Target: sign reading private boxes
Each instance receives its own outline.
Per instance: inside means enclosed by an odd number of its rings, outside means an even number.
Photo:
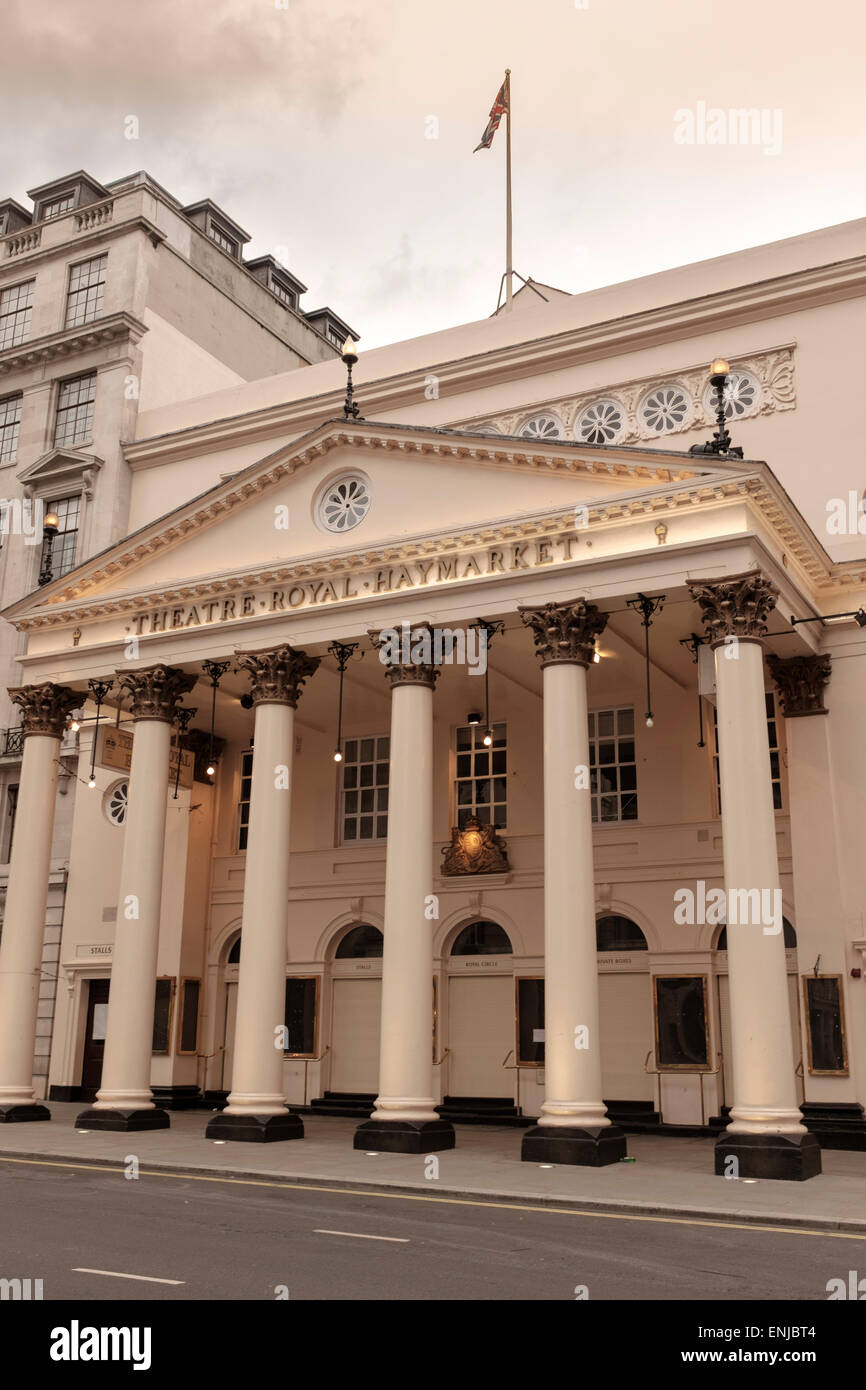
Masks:
[[[129,730],[108,725],[100,731],[100,740],[98,760],[102,766],[128,773],[131,766],[133,735]],[[191,750],[184,749],[181,754],[181,763],[179,785],[184,788],[191,788],[193,784],[194,756]],[[173,786],[177,771],[178,748],[173,744],[170,751],[170,768],[169,781]]]

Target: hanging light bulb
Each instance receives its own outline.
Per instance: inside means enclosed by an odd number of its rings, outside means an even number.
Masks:
[[[206,770],[206,775],[213,777],[215,774],[215,768],[213,764],[209,764]]]
[[[485,734],[483,740],[484,746],[488,747],[492,746],[493,738],[492,732],[489,728]]]
[[[96,787],[96,782],[95,777],[91,774],[87,784],[91,789]]]
[[[597,647],[596,647],[593,654],[593,661],[595,664],[599,664],[601,659],[600,653]]]
[[[81,727],[80,721],[77,718],[73,717],[70,724],[70,730],[75,733],[79,731]]]
[[[650,728],[654,727],[654,721],[652,715],[646,717],[646,727]]]
[[[334,751],[333,759],[335,763],[339,763],[342,761],[343,757],[342,753],[339,748]]]

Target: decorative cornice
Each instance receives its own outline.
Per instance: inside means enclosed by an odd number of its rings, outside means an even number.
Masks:
[[[606,628],[607,615],[600,612],[597,606],[580,599],[561,603],[550,602],[538,608],[518,607],[518,613],[523,623],[532,630],[537,655],[543,668],[560,664],[574,664],[588,667],[593,660],[596,640]]]
[[[720,332],[805,307],[862,295],[866,286],[866,256],[860,256],[629,315],[582,326],[536,339],[437,363],[432,361],[416,370],[358,382],[368,412],[389,412],[423,400],[426,379],[432,372],[438,379],[440,398],[586,363],[595,365],[604,358],[697,336],[706,331]],[[303,430],[340,409],[344,388],[340,388],[295,402],[283,402],[214,422],[210,421],[126,445],[128,459],[133,464],[201,453],[208,448],[226,448],[235,443]]]
[[[772,677],[778,687],[783,714],[786,719],[828,714],[824,701],[824,691],[832,672],[831,656],[824,654],[806,655],[783,659],[769,653],[767,660]]]
[[[779,591],[758,569],[720,579],[687,581],[692,598],[700,607],[711,645],[719,645],[729,638],[758,641],[767,634],[767,619],[775,607]]]
[[[66,686],[45,683],[14,688],[8,690],[11,701],[22,710],[22,738],[32,735],[44,735],[60,739],[64,731],[68,714],[82,705],[86,697]]]
[[[117,671],[119,687],[131,697],[131,713],[134,722],[153,721],[172,723],[179,700],[195,686],[197,677],[160,663],[134,672]]]
[[[18,618],[15,609],[23,609],[33,596],[12,606],[6,615],[19,631],[48,630],[120,615],[130,616],[173,603],[197,603],[247,589],[331,580],[335,583],[381,565],[446,560],[474,547],[574,535],[574,510],[571,506],[511,520],[456,529],[445,535],[421,536],[374,547],[318,557],[303,557],[291,564],[268,566],[108,597],[97,595],[90,601],[60,605],[81,596],[81,585],[52,595],[50,585],[37,597],[40,604],[52,598],[57,606],[37,608]],[[738,499],[752,503],[774,532],[784,556],[824,604],[837,602],[838,607],[849,606],[850,591],[866,587],[866,560],[833,562],[806,526],[792,512],[783,491],[764,466],[760,472],[676,484],[665,489],[589,504],[586,525],[580,532],[581,540],[591,539],[596,532],[646,520],[674,520],[678,514],[698,508],[723,505]],[[117,580],[126,568],[126,556],[111,561],[107,555],[98,574],[102,583]],[[605,476],[601,459],[593,471]],[[676,540],[675,531],[668,538],[669,545]],[[582,461],[587,470],[593,461]]]
[[[553,397],[498,414],[472,417],[456,424],[457,428],[486,428],[507,436],[527,434],[531,438],[543,437],[549,440],[577,438],[577,427],[583,411],[591,405],[607,400],[619,406],[621,423],[620,431],[609,441],[613,446],[640,443],[662,444],[671,435],[706,428],[715,423],[715,406],[707,402],[710,371],[706,363],[671,371],[649,375],[564,396]],[[755,381],[755,399],[752,405],[734,418],[732,422],[795,407],[794,347],[789,345],[730,358],[732,371],[750,375]],[[682,393],[683,414],[661,433],[650,428],[640,412],[641,404],[654,390],[676,390]],[[538,433],[545,424],[551,433]]]
[[[42,337],[0,352],[0,376],[36,363],[48,363],[118,339],[128,339],[136,344],[147,331],[146,326],[127,312],[123,311],[93,321],[85,326],[67,330]]]
[[[303,684],[314,674],[320,663],[321,657],[310,657],[303,651],[294,649],[287,643],[273,649],[260,651],[237,651],[236,656],[238,669],[243,670],[249,675],[251,682],[251,695],[255,705],[282,704],[296,708]]]
[[[423,623],[400,631],[396,629],[368,630],[368,636],[384,667],[386,677],[392,689],[402,686],[424,687],[433,690],[441,670],[428,659],[434,650],[434,634],[429,624]]]

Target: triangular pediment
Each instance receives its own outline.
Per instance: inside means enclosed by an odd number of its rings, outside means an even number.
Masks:
[[[214,583],[254,574],[278,574],[299,567],[325,574],[360,557],[370,563],[408,549],[434,555],[469,528],[490,539],[500,533],[518,538],[542,516],[650,496],[677,486],[707,485],[739,476],[752,466],[655,450],[578,445],[570,442],[509,438],[488,433],[350,421],[329,421],[155,520],[4,612],[10,619],[99,602],[130,601],[171,590],[205,590]],[[356,477],[361,481],[363,515],[358,524],[330,530],[322,499],[341,479]],[[57,469],[90,457],[56,450],[28,470]]]
[[[17,478],[27,493],[31,494],[62,489],[68,486],[80,487],[84,485],[87,491],[92,485],[93,474],[102,467],[103,460],[94,454],[61,447],[57,447],[42,456],[34,462],[18,472]]]

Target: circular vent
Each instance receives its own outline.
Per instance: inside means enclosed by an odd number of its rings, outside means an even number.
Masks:
[[[625,413],[623,408],[616,400],[604,399],[592,403],[582,411],[575,427],[575,436],[581,443],[604,444],[613,442],[622,435],[625,425]]]
[[[543,440],[559,438],[563,437],[563,429],[559,420],[551,414],[538,414],[525,422],[520,431],[521,436]]]
[[[730,372],[724,389],[725,415],[728,420],[753,413],[760,401],[760,384],[750,372]],[[714,387],[708,383],[704,393],[704,404],[708,413],[715,418],[716,411],[716,392]]]
[[[359,474],[344,474],[332,481],[323,491],[318,503],[317,514],[320,525],[328,532],[343,533],[354,528],[363,521],[370,509],[371,497],[367,480]]]
[[[684,391],[676,386],[660,386],[650,391],[643,401],[640,408],[640,417],[647,428],[653,433],[663,434],[676,429],[683,424],[690,410],[690,401]]]
[[[128,782],[124,781],[117,784],[106,793],[104,804],[105,814],[111,823],[119,826],[124,824],[126,818],[128,799]]]

